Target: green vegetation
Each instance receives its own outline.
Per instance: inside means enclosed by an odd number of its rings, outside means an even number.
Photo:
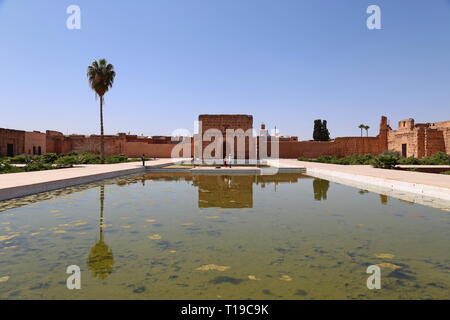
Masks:
[[[330,139],[330,134],[327,128],[327,121],[325,120],[315,120],[314,123],[314,128],[313,137],[314,141],[329,141]]]
[[[88,80],[92,90],[95,90],[96,96],[100,97],[100,130],[101,134],[100,139],[100,162],[105,164],[104,139],[103,112],[104,95],[113,85],[116,74],[114,70],[114,66],[108,63],[106,59],[94,60],[90,66],[88,66],[87,73]]]
[[[21,172],[22,170],[18,168],[11,165],[7,159],[1,159],[0,157],[0,174],[8,173]]]
[[[450,175],[450,171],[444,171],[446,172],[441,172],[441,174]]]
[[[128,161],[128,157],[124,155],[116,155],[108,157],[107,156],[106,163],[110,164],[119,163],[127,162]]]
[[[93,164],[101,164],[101,156],[99,155],[87,153],[83,154],[79,154],[72,152],[73,153],[57,155],[59,154],[50,153],[40,156],[20,155],[13,157],[9,157],[0,158],[0,174],[9,173],[23,172],[38,171],[71,167],[72,165]],[[125,155],[115,155],[106,157],[105,162],[109,164],[114,164],[119,163],[141,161],[140,158],[127,159],[129,158]],[[153,160],[150,158],[146,158],[146,161]],[[13,166],[15,165],[22,165],[20,166]]]
[[[25,160],[25,164],[21,162],[24,161],[24,157],[19,157],[15,162],[16,164],[18,160],[23,166],[19,167],[12,165],[11,159],[5,158],[0,158],[0,174],[23,172],[40,171],[54,169],[52,165],[44,162],[41,158],[37,159],[34,157],[27,157]]]
[[[450,156],[443,152],[438,152],[432,156],[419,159],[412,157],[399,159],[399,164],[412,165],[450,165]]]
[[[377,156],[366,154],[362,155],[358,154],[340,158],[335,156],[322,156],[316,159],[298,158],[299,161],[305,161],[323,163],[346,165],[371,165],[377,168],[392,169],[398,164],[409,165],[450,165],[450,156],[442,152],[437,153],[432,156],[419,159],[412,157],[406,158],[402,158],[399,152],[393,151],[386,151]]]
[[[316,159],[300,158],[297,160],[304,161],[324,163],[334,164],[349,165],[372,165],[375,156],[369,154],[365,154],[361,155],[357,154],[358,155],[351,155],[346,157],[326,156],[322,156]]]

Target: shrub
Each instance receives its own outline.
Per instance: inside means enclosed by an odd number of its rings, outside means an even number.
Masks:
[[[9,163],[9,159],[0,159],[0,174],[11,173],[16,172],[20,172],[21,170],[22,169],[13,166]]]
[[[64,155],[66,156],[78,156],[78,153],[76,152],[70,152],[66,154]]]
[[[441,172],[441,174],[450,175],[450,171],[443,171],[445,172]]]
[[[393,155],[381,155],[373,159],[372,163],[375,168],[392,169],[398,164],[399,158]]]
[[[126,162],[128,161],[128,157],[122,154],[118,155],[116,155],[107,157],[105,162],[109,164],[120,163]]]
[[[300,157],[296,159],[299,161],[314,162],[314,160],[312,159],[307,158],[303,157]]]
[[[420,161],[421,164],[426,165],[450,165],[450,155],[446,155],[448,154],[441,152],[439,152],[429,157],[422,158]]]
[[[87,154],[84,154],[77,156],[79,165],[80,164],[99,164],[101,159],[101,158],[99,155],[86,153]]]
[[[317,162],[326,163],[334,163],[339,159],[335,156],[331,156],[327,155],[328,156],[322,156],[316,159]]]
[[[56,160],[55,163],[59,165],[65,165],[63,166],[78,164],[79,161],[78,156],[71,155],[67,155],[62,157],[61,157]]]
[[[37,171],[48,170],[53,169],[52,165],[44,162],[45,161],[39,160],[34,160],[36,161],[31,161],[27,163],[28,164],[24,167],[24,171],[29,172],[33,171]]]
[[[400,152],[392,150],[385,150],[387,151],[383,151],[379,156],[389,156],[394,157],[399,159],[401,155],[400,156]]]
[[[400,158],[399,160],[399,164],[408,165],[417,165],[421,164],[421,161],[418,159],[414,157],[410,157],[406,158]]]
[[[34,157],[27,155],[23,154],[25,155],[18,155],[10,158],[10,163],[15,164],[25,164],[29,162],[36,157]]]
[[[55,162],[58,158],[58,155],[55,153],[49,153],[45,154],[41,157],[43,162],[46,163],[50,164]]]
[[[316,159],[315,159],[301,158],[303,157],[298,158],[299,161],[303,161],[314,162],[334,164],[349,165],[370,165],[375,157],[373,155],[367,154],[354,154],[356,155],[352,155],[345,157],[339,158],[335,156],[322,156]]]

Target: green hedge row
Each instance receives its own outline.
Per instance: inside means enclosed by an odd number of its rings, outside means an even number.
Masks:
[[[3,158],[3,162],[8,160],[10,164],[25,164],[34,163],[55,164],[64,165],[87,164],[97,164],[101,163],[99,155],[87,153],[83,154],[72,153],[60,155],[53,153],[49,153],[41,156],[19,155],[14,157],[7,158]],[[105,159],[105,163],[117,163],[128,162],[128,157],[124,155],[113,155],[115,156],[110,156]]]
[[[322,156],[316,159],[298,158],[298,160],[303,161],[347,165],[371,165],[377,168],[393,169],[397,164],[412,165],[450,165],[450,156],[442,152],[437,153],[432,156],[419,159],[412,157],[406,158],[402,158],[399,152],[393,151],[387,151],[377,156],[367,154],[361,155],[352,155],[339,158],[335,156]]]
[[[71,165],[86,164],[100,164],[101,160],[99,155],[87,153],[83,154],[72,153],[60,155],[53,153],[49,153],[40,156],[20,155],[13,157],[8,157],[0,158],[0,174],[5,173],[11,173],[47,170],[73,166]],[[141,158],[130,159],[125,155],[114,155],[106,158],[105,161],[108,164],[122,163],[132,161],[141,161]],[[26,166],[17,167],[12,164],[21,164]],[[147,158],[146,160],[151,160]]]

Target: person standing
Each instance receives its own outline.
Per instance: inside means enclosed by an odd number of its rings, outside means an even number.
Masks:
[[[142,154],[141,161],[142,159],[142,164],[145,168],[145,162],[146,158],[145,160],[145,154]]]

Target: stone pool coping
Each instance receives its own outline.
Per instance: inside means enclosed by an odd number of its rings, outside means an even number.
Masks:
[[[314,177],[326,179],[331,181],[356,187],[383,194],[404,200],[415,202],[434,207],[433,202],[438,208],[450,210],[450,176],[446,175],[427,173],[396,170],[379,169],[364,165],[340,165],[306,162],[300,161],[293,159],[281,159],[277,161],[268,161],[269,165],[287,166],[291,167],[295,165],[306,168],[306,174],[310,175]]]
[[[59,169],[43,171],[5,174],[0,175],[0,201],[21,197],[33,194],[50,191],[62,188],[74,186],[136,173],[144,173],[148,168],[165,166],[174,163],[179,159],[156,159],[158,160],[146,161],[146,167],[143,167],[141,162],[134,162],[114,164],[94,165],[77,165],[72,168]]]

